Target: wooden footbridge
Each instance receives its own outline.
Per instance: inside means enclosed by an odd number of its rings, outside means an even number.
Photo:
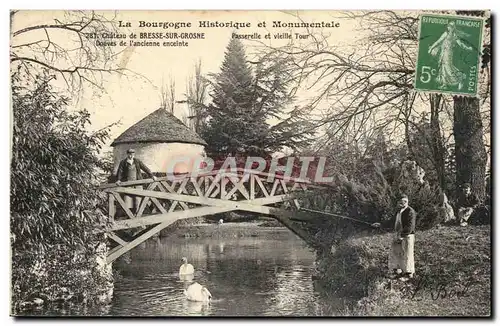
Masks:
[[[124,254],[161,231],[178,220],[233,211],[242,211],[271,216],[275,218],[297,235],[308,242],[310,236],[292,221],[305,221],[309,217],[296,213],[300,206],[296,194],[312,188],[320,187],[305,179],[291,178],[269,174],[252,170],[238,169],[231,171],[214,171],[205,174],[195,175],[188,174],[125,182],[119,184],[101,184],[100,189],[107,193],[109,203],[108,212],[111,223],[107,231],[108,236],[114,243],[107,256],[108,263],[112,262]],[[126,204],[128,197],[133,197],[136,204],[132,207]]]

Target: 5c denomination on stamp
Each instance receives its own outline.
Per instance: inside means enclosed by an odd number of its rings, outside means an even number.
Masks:
[[[480,18],[426,14],[420,16],[418,54],[416,67],[415,90],[459,94],[473,96],[477,95],[478,73],[482,48],[482,36],[484,19]]]

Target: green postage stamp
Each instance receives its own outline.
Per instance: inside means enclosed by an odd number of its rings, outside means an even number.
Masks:
[[[484,20],[480,18],[429,14],[422,14],[420,18],[418,53],[416,68],[415,89],[421,91],[438,92],[476,96],[478,88],[478,79],[480,59],[482,51],[482,37]]]

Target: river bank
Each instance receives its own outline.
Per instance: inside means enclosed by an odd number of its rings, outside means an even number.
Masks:
[[[467,227],[451,226],[417,232],[415,245],[416,275],[413,280],[406,282],[388,279],[387,256],[391,239],[391,234],[370,235],[351,239],[334,249],[332,253],[318,259],[316,283],[333,296],[350,297],[357,300],[357,304],[351,306],[344,311],[344,315],[353,316],[489,316],[491,312],[491,273],[490,226],[471,226]]]
[[[490,226],[471,226],[467,227],[447,226],[417,232],[415,245],[416,273],[415,279],[407,282],[388,279],[387,257],[392,237],[391,233],[374,233],[360,235],[349,239],[322,256],[316,254],[315,271],[312,277],[315,291],[328,298],[325,302],[335,302],[332,306],[322,305],[317,310],[317,315],[372,316],[489,316],[491,312],[491,279]],[[197,241],[222,241],[243,239],[260,239],[264,241],[289,240],[296,237],[290,230],[271,221],[255,220],[248,222],[228,222],[220,224],[202,219],[185,221],[169,230],[162,241]],[[343,308],[339,310],[339,301],[344,302]]]
[[[248,222],[230,222],[219,224],[200,220],[193,222],[179,225],[160,234],[160,238],[168,238],[172,237],[179,238],[218,238],[222,239],[227,238],[242,238],[251,237],[255,238],[276,239],[292,236],[294,236],[292,232],[285,227],[280,225],[279,222],[273,223],[270,221],[257,220]]]

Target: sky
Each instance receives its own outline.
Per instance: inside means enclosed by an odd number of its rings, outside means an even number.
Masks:
[[[115,122],[120,121],[119,125],[112,128],[110,143],[120,134],[133,124],[160,107],[160,87],[172,77],[176,84],[177,100],[182,100],[185,93],[187,79],[194,73],[194,64],[201,59],[203,73],[217,73],[222,63],[227,45],[233,33],[242,34],[259,33],[263,38],[266,33],[290,32],[303,34],[304,28],[275,28],[271,26],[273,21],[292,22],[300,22],[295,16],[298,12],[260,11],[143,11],[110,11],[101,13],[110,18],[116,16],[115,21],[121,21],[124,26],[129,21],[133,27],[118,28],[119,32],[128,36],[132,33],[151,32],[205,32],[205,39],[189,40],[189,47],[115,47],[119,53],[115,60],[134,73],[127,76],[111,75],[105,77],[103,92],[87,87],[83,97],[73,103],[74,107],[87,109],[91,114],[93,128],[98,129]],[[301,20],[309,22],[338,22],[340,27],[329,29],[329,43],[338,45],[349,44],[359,37],[354,30],[355,22],[341,18],[342,12],[324,11],[300,12]],[[60,18],[64,13],[60,11],[22,11],[17,13],[13,22],[13,31],[27,26],[52,23],[55,18]],[[143,28],[139,27],[140,21],[149,22],[191,22],[193,27],[177,29],[156,27]],[[207,21],[250,23],[252,27],[235,29],[228,27],[198,28],[198,21]],[[186,109],[181,103],[174,112],[179,119],[186,114]],[[256,41],[243,40],[249,56]],[[50,30],[51,38],[59,37],[62,43],[67,36]],[[21,40],[25,42],[30,38],[35,39],[43,35],[34,33],[27,33],[26,38]],[[283,41],[270,39],[268,45],[284,45],[287,40]],[[299,96],[299,102],[307,99],[307,92],[301,92]],[[265,23],[267,28],[258,27],[258,23]],[[294,41],[299,43],[304,41],[294,37]]]
[[[116,51],[116,62],[130,71],[125,77],[118,74],[104,75],[102,90],[87,86],[82,96],[73,98],[72,108],[77,109],[86,108],[91,114],[92,128],[96,130],[119,121],[112,129],[108,145],[124,131],[135,123],[160,107],[160,91],[162,84],[173,78],[176,84],[176,100],[184,100],[188,78],[193,75],[195,62],[201,60],[203,74],[217,73],[222,63],[227,45],[233,33],[250,35],[257,33],[261,35],[287,32],[304,34],[305,28],[272,28],[273,21],[290,22],[299,22],[298,16],[305,22],[329,22],[339,23],[340,27],[323,29],[329,33],[328,44],[343,48],[351,48],[362,36],[357,29],[359,21],[343,18],[343,12],[335,11],[185,11],[140,11],[124,10],[118,11],[97,12],[126,26],[130,22],[131,27],[119,27],[117,33],[127,35],[125,42],[129,42],[128,36],[132,33],[138,34],[146,32],[179,33],[187,32],[196,33],[205,32],[205,39],[187,40],[189,47],[138,47],[128,46],[108,48]],[[13,31],[29,26],[52,23],[56,19],[63,19],[64,11],[20,11],[15,16],[12,26]],[[251,28],[238,28],[223,27],[199,28],[199,21],[249,23]],[[147,23],[191,23],[193,27],[185,28],[140,27],[141,21]],[[45,37],[44,31],[26,33],[20,38],[15,38],[16,42],[27,42]],[[68,40],[68,34],[49,29],[50,37],[62,44]],[[293,105],[307,103],[308,98],[317,94],[303,89],[298,94],[298,99]],[[179,104],[173,113],[180,119],[188,113],[184,104]],[[243,40],[249,57],[257,42]],[[284,45],[289,40],[280,40],[270,39],[267,44],[274,46]],[[293,37],[295,43],[309,42]],[[318,106],[317,113],[325,107]],[[266,27],[258,27],[265,22]]]

